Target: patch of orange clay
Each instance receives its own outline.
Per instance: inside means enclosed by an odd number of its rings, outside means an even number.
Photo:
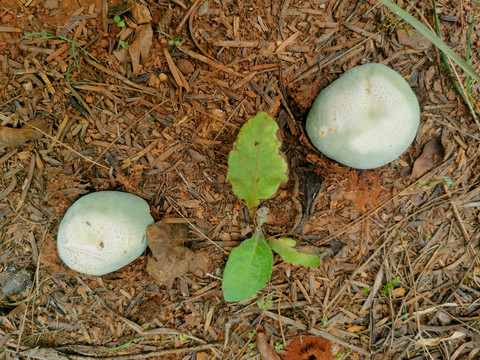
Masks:
[[[332,360],[333,356],[331,350],[331,342],[325,338],[319,337],[295,337],[292,341],[287,348],[287,354],[283,355],[282,358],[284,360]]]

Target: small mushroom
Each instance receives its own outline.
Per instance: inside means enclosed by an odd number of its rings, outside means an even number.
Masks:
[[[317,97],[308,115],[306,123],[306,131],[314,146],[328,157],[342,164],[359,169],[369,169],[382,166],[396,159],[408,148],[415,138],[418,129],[420,117],[420,108],[417,98],[404,78],[395,71],[384,65],[371,63],[353,68],[344,73],[341,77],[325,88]]]
[[[147,246],[146,229],[154,221],[150,213],[149,206],[145,200],[132,194],[118,191],[100,191],[83,196],[68,209],[59,226],[57,238],[57,246],[60,257],[69,268],[81,273],[100,276],[117,270],[130,263],[143,253]]]

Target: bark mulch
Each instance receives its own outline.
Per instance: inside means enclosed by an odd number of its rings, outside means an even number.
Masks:
[[[0,288],[0,359],[261,359],[414,359],[463,359],[475,356],[479,349],[479,294],[480,188],[478,84],[471,82],[473,110],[454,89],[442,63],[439,51],[375,0],[348,1],[334,0],[207,0],[137,1],[151,14],[132,14],[134,2],[98,0],[2,0],[0,6]],[[304,120],[317,93],[351,67],[370,62],[391,66],[409,82],[421,105],[421,125],[414,143],[399,159],[381,168],[361,171],[339,165],[315,151],[304,132]],[[156,282],[145,270],[149,251],[124,268],[102,277],[78,274],[64,266],[56,251],[56,233],[60,219],[71,204],[83,194],[106,189],[125,191],[141,196],[149,203],[154,220],[189,227],[187,245],[195,254],[197,266],[167,285]],[[319,247],[323,261],[318,269],[293,267],[276,256],[271,281],[253,298],[239,303],[226,303],[221,293],[221,277],[228,253],[253,231],[245,205],[235,195],[226,179],[228,155],[241,125],[262,110],[276,118],[283,150],[289,165],[289,179],[272,199],[264,202],[271,212],[264,230],[270,235],[291,234],[302,246]],[[445,42],[464,58],[475,1],[436,1]],[[434,24],[431,1],[399,2],[424,23]],[[472,31],[470,64],[480,70],[480,24],[477,20]],[[465,85],[465,73],[454,67],[454,80]],[[115,14],[124,22],[123,28],[113,20]],[[411,171],[424,150],[423,162]],[[306,190],[316,195],[306,199]]]

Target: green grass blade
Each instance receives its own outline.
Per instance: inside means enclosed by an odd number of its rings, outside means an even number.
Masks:
[[[147,337],[141,337],[143,338],[138,338],[132,339],[125,343],[119,346],[112,348],[107,349],[110,351],[118,350],[119,349],[123,349],[129,346],[132,342],[137,341],[142,341]]]
[[[467,40],[466,61],[469,64],[470,56],[471,42],[471,38],[473,30],[475,24],[475,20],[478,8],[479,3],[480,1],[478,0],[477,0],[475,6],[472,17],[472,21],[471,21],[468,35]],[[466,82],[467,92],[471,95],[470,75],[469,77],[468,73],[466,77]],[[472,105],[473,107],[473,101],[471,101]]]
[[[408,23],[418,31],[441,51],[445,54],[475,80],[480,81],[480,75],[466,62],[457,54],[444,43],[438,36],[419,21],[389,0],[377,0],[382,4],[388,8],[394,13],[400,17]]]
[[[81,50],[98,63],[100,63],[101,62],[92,55],[85,49],[82,46],[76,42],[70,39],[60,35],[57,35],[55,36],[61,39],[69,42],[73,45],[77,47]]]
[[[77,68],[78,66],[79,68],[78,58],[77,60],[75,48],[76,47],[77,47],[99,64],[101,62],[97,59],[90,53],[80,45],[76,42],[72,40],[61,35],[55,35],[50,33],[42,32],[36,32],[38,33],[34,33],[28,34],[19,39],[20,41],[26,38],[28,38],[34,36],[36,36],[41,35],[45,37],[38,39],[41,40],[45,39],[56,38],[55,37],[66,41],[72,44],[72,48],[73,56],[75,60]]]
[[[73,94],[77,93],[76,92],[72,86],[70,80],[70,71],[72,66],[70,66],[67,68],[66,75],[66,80],[68,88],[72,91]]]
[[[75,45],[72,41],[71,47],[72,45],[72,54],[77,68],[80,68],[80,65],[78,59],[76,55]]]
[[[20,41],[33,36],[43,35],[46,38],[53,38],[54,36],[54,35],[49,33],[43,32],[36,32],[38,33],[34,33],[28,34],[20,38],[19,41]]]
[[[457,83],[451,69],[448,61],[448,57],[446,56],[444,52],[441,52],[441,58],[446,70],[449,77],[454,87],[459,95],[463,98],[464,102],[468,102],[468,100],[465,95],[464,93]],[[434,17],[435,25],[435,30],[436,34],[440,39],[442,38],[441,33],[440,25],[437,11],[436,0],[432,0],[433,4]],[[469,76],[467,73],[467,77]]]

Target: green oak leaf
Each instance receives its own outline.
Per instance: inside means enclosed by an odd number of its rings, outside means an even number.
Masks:
[[[245,240],[237,247],[232,250],[224,270],[222,286],[223,293],[226,301],[242,301],[251,297],[261,289],[266,283],[271,275],[273,263],[273,255],[269,247],[266,243],[260,230],[257,228],[252,238]]]
[[[285,159],[280,155],[278,150],[281,144],[276,135],[278,130],[278,126],[275,121],[266,112],[261,112],[243,125],[234,144],[234,148],[230,153],[228,161],[228,171],[227,178],[232,185],[233,190],[240,198],[245,200],[250,211],[257,206],[261,199],[267,199],[273,196],[276,192],[281,183],[287,181],[287,165]]]
[[[301,265],[307,267],[317,267],[321,264],[318,256],[312,254],[300,253],[296,251],[293,247],[296,243],[296,241],[290,238],[271,238],[267,240],[267,244],[276,252],[281,256],[283,260],[293,265],[297,266]]]

